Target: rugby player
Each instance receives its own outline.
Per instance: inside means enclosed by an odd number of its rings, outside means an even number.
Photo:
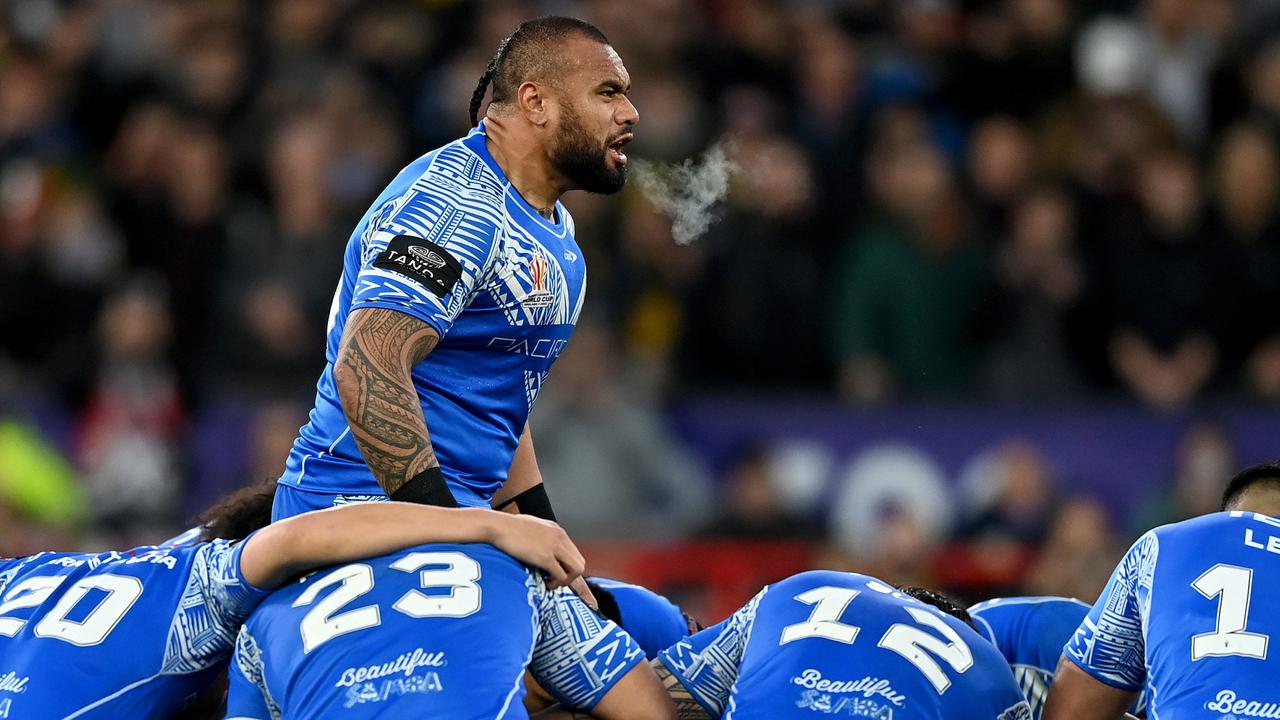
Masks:
[[[569,590],[549,591],[541,579],[509,556],[489,545],[428,544],[318,572],[273,594],[260,605],[241,630],[232,664],[227,716],[236,720],[411,717],[489,720],[526,717],[526,668],[534,681],[528,684],[566,707],[611,720],[674,719],[674,707],[636,642],[613,622],[598,615]]]
[[[662,651],[703,628],[697,620],[683,611],[669,599],[645,587],[616,580],[598,577],[588,577],[586,582],[593,595],[597,599],[599,612],[622,627],[639,645],[648,659],[652,660]]]
[[[872,577],[843,572],[810,571],[769,586],[728,619],[664,650],[654,664],[683,718],[732,716],[735,720],[813,718],[817,714],[872,718],[1027,720],[1031,713],[1002,655],[972,628],[966,612],[947,598],[922,588],[895,589]]]
[[[262,598],[300,573],[319,566],[380,554],[426,541],[487,542],[548,572],[557,585],[581,572],[583,560],[559,526],[543,520],[478,509],[444,509],[401,503],[357,505],[306,514],[251,532],[269,521],[274,484],[247,489],[228,498],[202,518],[204,537],[202,543],[93,554],[49,553],[0,561],[0,718],[155,718],[173,716],[198,695],[226,665],[239,626]]]
[[[1044,713],[1046,720],[1098,720],[1119,718],[1145,684],[1150,718],[1280,718],[1280,658],[1269,645],[1272,637],[1280,636],[1280,483],[1280,461],[1245,468],[1228,483],[1220,512],[1157,528],[1144,534],[1121,560],[1100,597],[1067,644]]]
[[[1008,662],[1036,720],[1040,718],[1061,654],[1062,648],[1088,612],[1090,606],[1076,599],[1056,597],[1011,597],[988,600],[967,609],[978,631],[998,648]]]
[[[609,194],[624,187],[628,160],[623,150],[639,117],[628,96],[631,80],[620,58],[597,27],[573,18],[545,17],[524,22],[500,44],[479,83],[471,103],[472,132],[424,155],[403,169],[375,201],[350,236],[328,326],[327,365],[319,381],[315,407],[288,457],[274,511],[279,518],[349,500],[389,498],[429,504],[487,507],[506,483],[498,503],[512,502],[523,513],[555,519],[537,464],[527,418],[549,370],[568,342],[585,297],[585,260],[574,236],[574,222],[558,199],[570,189]],[[490,82],[494,93],[483,120],[477,115]]]

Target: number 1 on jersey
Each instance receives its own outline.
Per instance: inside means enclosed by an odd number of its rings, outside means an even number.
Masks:
[[[838,622],[841,616],[860,591],[847,588],[826,586],[812,589],[796,596],[795,599],[805,604],[816,605],[807,621],[787,626],[783,630],[779,643],[783,645],[796,640],[812,637],[819,637],[850,645],[855,640],[860,628]]]
[[[1199,660],[1205,657],[1240,656],[1266,659],[1269,636],[1262,634],[1246,632],[1251,592],[1253,571],[1247,568],[1222,564],[1218,564],[1204,573],[1192,583],[1193,587],[1209,600],[1220,596],[1215,632],[1195,635],[1192,639],[1192,661]]]

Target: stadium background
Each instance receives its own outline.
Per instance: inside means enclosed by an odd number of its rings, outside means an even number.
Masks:
[[[1266,0],[810,0],[602,0],[594,2],[8,0],[0,11],[0,554],[140,544],[165,538],[222,492],[279,472],[323,366],[323,331],[346,237],[371,200],[402,164],[466,131],[466,102],[494,46],[523,18],[554,11],[597,22],[628,64],[641,119],[631,156],[675,162],[727,138],[739,170],[712,230],[688,247],[673,245],[668,224],[633,187],[617,197],[567,196],[590,267],[587,312],[534,412],[535,443],[559,515],[590,557],[594,569],[661,586],[707,616],[721,614],[769,579],[806,566],[854,568],[894,580],[941,584],[972,598],[1011,591],[1094,597],[1126,543],[1150,526],[1214,510],[1223,481],[1239,466],[1276,455],[1280,393],[1280,5]]]

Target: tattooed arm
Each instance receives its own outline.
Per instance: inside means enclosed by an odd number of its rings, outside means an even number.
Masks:
[[[383,308],[361,308],[351,312],[345,328],[334,369],[334,378],[347,420],[358,445],[377,481],[389,496],[419,473],[438,464],[412,379],[412,368],[432,351],[441,338],[427,323],[405,313]]]
[[[675,675],[660,660],[656,659],[650,662],[659,680],[675,705],[677,720],[711,720],[712,716],[707,711],[692,695]]]

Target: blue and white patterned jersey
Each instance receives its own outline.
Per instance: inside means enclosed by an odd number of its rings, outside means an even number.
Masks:
[[[768,587],[728,619],[681,642],[660,654],[660,659],[713,717],[740,720],[814,719],[825,716],[903,720],[1028,720],[1030,711],[1005,660],[994,647],[963,622],[865,575],[832,571],[814,571],[800,574]]]
[[[237,643],[228,700],[228,718],[275,719],[417,717],[496,720],[525,717],[523,676],[527,667],[541,685],[565,705],[589,710],[633,667],[644,660],[643,652],[626,633],[585,606],[569,589],[548,592],[539,576],[492,546],[431,544],[315,573],[267,598],[244,626]]]
[[[384,308],[406,313],[432,326],[442,338],[430,355],[413,369],[413,380],[441,469],[460,506],[484,506],[505,479],[526,420],[551,366],[569,340],[585,297],[585,261],[575,240],[572,218],[557,202],[555,223],[544,218],[518,194],[488,151],[483,122],[466,137],[427,154],[407,166],[379,196],[352,233],[346,249],[342,276],[334,297],[327,341],[327,365],[318,383],[315,407],[288,457],[281,483],[314,492],[337,494],[382,494],[350,431],[333,378],[333,365],[350,311],[363,308]]]
[[[0,564],[0,718],[144,718],[172,716],[208,685],[230,655],[239,626],[267,593],[248,584],[240,573],[240,544],[219,541],[177,548],[147,547],[98,554],[46,553]]]
[[[1079,600],[1059,597],[1012,597],[989,600],[968,609],[980,632],[997,647],[1009,664],[1031,708],[1034,718],[1040,717],[1065,644],[1072,636],[1091,607]]]
[[[1154,719],[1280,717],[1280,657],[1269,651],[1270,637],[1280,636],[1280,519],[1251,513],[1234,512],[1212,514],[1151,530],[1134,544],[1116,568],[1105,590],[1063,650],[1069,659],[1099,681],[1124,690],[1139,691],[1146,682],[1148,716]]]

